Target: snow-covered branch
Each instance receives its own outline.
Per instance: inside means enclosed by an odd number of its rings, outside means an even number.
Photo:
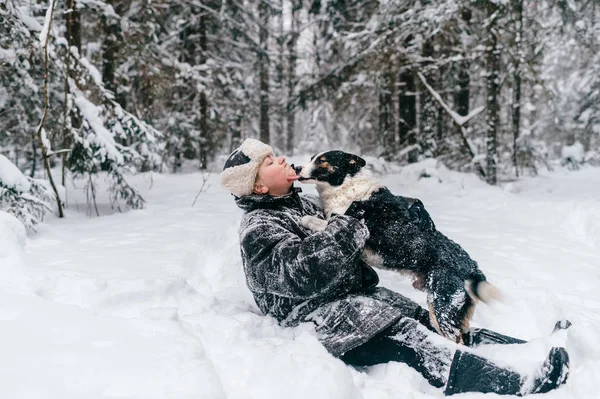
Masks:
[[[459,129],[463,140],[463,143],[468,150],[471,158],[474,158],[477,153],[473,147],[468,139],[464,126],[468,121],[482,112],[486,107],[479,107],[474,110],[466,116],[462,116],[455,112],[444,102],[442,98],[427,82],[425,78],[421,72],[417,72],[418,77],[434,98],[451,117]]]

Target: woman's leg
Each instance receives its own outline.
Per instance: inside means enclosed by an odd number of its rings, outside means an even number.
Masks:
[[[405,363],[419,372],[434,387],[444,387],[447,395],[463,392],[493,392],[499,394],[521,395],[546,392],[555,388],[565,382],[568,375],[568,354],[561,348],[553,348],[541,369],[533,376],[524,376],[508,368],[500,367],[486,359],[469,352],[462,351],[459,346],[429,330],[412,318],[403,318],[366,343],[342,355],[341,360],[353,366],[366,366],[393,361]]]
[[[345,363],[355,366],[366,366],[393,361],[402,362],[415,369],[425,377],[432,386],[443,387],[447,381],[447,377],[451,366],[453,357],[456,350],[456,345],[435,333],[427,329],[414,319],[405,317],[364,344],[340,356]]]

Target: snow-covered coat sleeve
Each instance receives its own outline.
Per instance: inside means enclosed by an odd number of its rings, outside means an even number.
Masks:
[[[349,278],[360,272],[360,263],[358,259],[369,236],[368,230],[364,224],[352,217],[341,215],[337,215],[330,219],[326,228],[322,231],[303,237],[286,221],[259,211],[250,216],[241,232],[241,243],[243,255],[251,267],[252,277],[248,280],[251,290],[294,299],[311,299],[335,290]]]

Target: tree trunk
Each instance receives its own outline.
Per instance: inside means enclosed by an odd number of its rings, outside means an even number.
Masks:
[[[261,1],[258,7],[259,11],[260,33],[259,32],[260,46],[258,57],[258,62],[260,86],[260,139],[263,143],[270,144],[269,116],[269,69],[268,46],[268,30],[267,30],[269,22],[269,6],[265,1]]]
[[[78,82],[78,73],[76,68],[72,68],[71,61],[71,52],[68,51],[66,57],[65,99],[64,102],[64,120],[63,133],[61,143],[61,150],[71,149],[74,143],[71,132],[80,130],[82,123],[81,118],[76,110],[69,109],[69,101],[68,96],[71,91],[69,85],[69,79]],[[69,10],[66,14],[67,41],[69,50],[74,46],[77,50],[77,54],[81,55],[81,18],[80,11],[76,9],[76,0],[67,0],[67,9]],[[66,187],[66,171],[69,155],[68,151],[61,154],[62,161],[61,180],[63,187]]]
[[[296,62],[297,58],[296,51],[297,35],[294,31],[292,34],[293,38],[288,41],[288,50],[289,54],[288,65],[288,100],[286,108],[287,125],[286,127],[287,131],[286,144],[288,155],[293,155],[294,150],[295,110],[292,100],[294,96],[296,84]]]
[[[398,124],[398,135],[401,146],[406,147],[417,144],[416,133],[416,87],[415,80],[412,70],[405,69],[399,73],[398,115],[399,113]],[[418,159],[419,150],[413,150],[409,152],[408,159],[409,163],[415,163]]]
[[[464,116],[468,115],[469,111],[470,88],[470,84],[469,63],[466,59],[458,62],[458,90],[455,96],[455,100],[457,107],[457,111],[459,115]]]
[[[456,106],[457,113],[462,116],[468,115],[470,110],[469,102],[470,100],[470,83],[469,62],[466,60],[462,60],[457,63],[457,81],[458,89],[455,93],[454,99]],[[462,127],[457,124],[453,124],[457,136],[462,136],[464,127]]]
[[[596,6],[599,0],[589,0],[588,6],[591,2],[590,21],[590,28],[592,33],[590,38],[589,47],[589,54],[597,54],[600,49],[599,47],[600,41],[600,27],[597,27],[596,18]],[[599,96],[593,93],[600,93],[600,63],[596,64],[592,63],[589,67],[592,71],[596,71],[596,77],[592,79],[592,83],[595,79],[596,83],[591,86],[588,90],[588,94],[590,103],[585,107],[579,109],[583,112],[586,108],[591,111],[599,106]],[[585,153],[591,150],[595,147],[594,142],[598,135],[593,126],[597,123],[598,117],[593,117],[588,119],[588,121],[582,132],[582,142]],[[584,14],[587,14],[586,10],[584,9]]]
[[[237,116],[236,116],[231,127],[230,128],[231,134],[230,153],[232,152],[241,145],[241,117]]]
[[[464,116],[468,116],[470,109],[470,62],[466,54],[468,46],[465,44],[465,40],[461,39],[463,43],[463,49],[465,53],[464,58],[458,61],[455,66],[456,68],[456,81],[457,89],[454,94],[454,101],[456,105],[456,110],[459,115]],[[464,148],[468,151],[469,155],[468,159],[472,161],[473,151],[466,140],[465,134],[466,130],[464,126],[453,123],[453,127],[458,138],[459,137],[463,137]],[[461,9],[460,14],[462,19],[467,27],[463,33],[470,36],[470,23],[472,16],[472,11],[467,7]],[[482,175],[484,175],[483,168],[481,169]]]
[[[66,13],[67,33],[67,39],[70,46],[75,46],[81,55],[81,18],[80,11],[75,8],[77,4],[76,0],[67,0],[67,7],[70,11]]]
[[[200,92],[199,106],[200,104],[200,126],[199,149],[200,169],[205,170],[207,169],[208,159],[208,152],[211,145],[211,136],[209,131],[208,116],[208,103],[205,91],[204,90]],[[207,28],[206,23],[207,13],[203,12],[200,17],[199,23],[200,37],[200,64],[202,65],[206,63],[207,59],[207,53],[208,49],[207,44]]]
[[[487,126],[486,149],[486,180],[488,184],[497,185],[497,129],[499,120],[498,99],[498,84],[500,64],[500,53],[498,45],[497,29],[496,24],[498,7],[492,0],[487,3],[487,13],[488,23],[486,35],[486,54],[487,80],[486,84],[487,94],[486,122]]]
[[[117,22],[104,17],[104,32],[105,36],[102,48],[102,80],[106,88],[114,93],[116,99],[117,89],[117,85],[115,77],[116,63],[120,45],[120,27]],[[116,13],[120,15],[120,8],[117,0],[108,0],[107,3],[113,7]]]
[[[229,153],[231,153],[241,145],[242,133],[242,126],[243,110],[239,109],[239,107],[235,107],[234,112],[232,123],[228,123],[228,127],[231,137],[229,149]],[[237,20],[238,10],[237,4],[231,0],[227,0],[227,6],[231,13],[232,19]],[[241,34],[241,33],[234,23],[231,28],[232,30],[232,39],[234,43],[237,43]]]
[[[37,138],[33,132],[32,134],[32,138],[31,142],[32,146],[32,164],[30,173],[30,177],[34,178],[36,168],[37,166],[37,153],[36,142]]]
[[[392,86],[395,85],[395,80],[393,77],[394,72],[389,71],[385,74],[385,78],[382,87],[380,88],[379,101],[379,141],[383,147],[383,155],[386,160],[391,160],[393,157],[397,149],[395,145],[396,141],[396,131],[394,121],[394,113],[392,93],[393,93]]]
[[[513,135],[513,162],[516,176],[519,177],[517,151],[518,153],[517,141],[520,134],[521,88],[521,72],[520,68],[524,61],[522,51],[523,25],[522,26],[523,8],[523,0],[513,0],[513,10],[515,22],[515,29],[516,33],[515,44],[516,53],[514,69],[514,84],[512,109]]]
[[[275,130],[276,135],[272,141],[277,153],[283,153],[286,147],[285,139],[286,133],[285,126],[287,114],[286,113],[286,106],[287,86],[285,80],[285,65],[287,60],[286,51],[286,35],[284,25],[283,11],[284,5],[284,0],[279,0],[278,25],[278,37],[276,38],[278,54],[277,61],[275,66],[276,72],[277,111],[277,120]]]
[[[439,103],[435,102],[436,106],[436,140],[437,144],[436,148],[439,148],[440,143],[444,140],[445,131],[446,113],[442,106]],[[443,98],[446,103],[447,101],[447,96],[442,89],[443,89],[444,76],[446,72],[446,66],[440,65],[438,74],[437,75],[438,89],[440,90],[440,94]],[[438,150],[434,151],[434,156],[437,156],[437,151]]]
[[[192,7],[189,25],[180,33],[183,46],[182,57],[182,61],[192,66],[205,64],[207,60],[207,25],[209,16],[209,12],[201,8]],[[198,103],[199,113],[197,121],[198,135],[185,134],[183,141],[183,156],[187,159],[198,159],[200,169],[205,170],[208,166],[208,160],[212,146],[212,138],[210,130],[208,111],[208,100],[205,91],[200,91],[195,99]]]
[[[64,217],[63,209],[61,200],[51,172],[48,156],[48,152],[46,147],[44,127],[48,115],[49,103],[49,67],[48,46],[48,42],[50,38],[54,12],[55,2],[52,2],[52,8],[50,12],[48,27],[43,49],[44,49],[45,70],[44,81],[44,105],[42,119],[37,130],[37,137],[42,153],[42,158],[49,182],[54,192],[60,218]]]
[[[422,145],[421,154],[426,150],[431,150],[430,142],[435,141],[436,136],[437,105],[435,100],[425,88],[420,83],[418,84],[419,106],[417,110],[419,118],[417,142]],[[434,50],[433,39],[428,39],[423,45],[422,56],[428,58],[434,58]],[[435,70],[431,70],[426,76],[429,83],[436,91],[440,90]]]
[[[295,110],[292,101],[294,95],[297,82],[296,70],[297,56],[297,42],[299,34],[297,31],[298,27],[297,15],[297,11],[302,8],[302,1],[294,1],[292,7],[291,30],[287,43],[288,59],[288,71],[287,82],[288,86],[286,114],[287,118],[287,135],[286,139],[287,155],[293,155],[294,149]]]
[[[399,69],[396,62],[391,65],[390,77],[392,82],[390,86],[391,96],[390,102],[392,123],[393,127],[394,148],[397,152],[401,147],[400,132],[399,99],[399,83],[398,81],[399,75],[397,72]]]

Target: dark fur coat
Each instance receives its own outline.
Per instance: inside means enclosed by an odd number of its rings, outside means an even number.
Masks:
[[[370,233],[363,223],[353,217],[345,215],[336,215],[330,219],[324,231],[313,233],[302,226],[301,217],[307,215],[323,218],[317,196],[299,196],[300,188],[293,188],[290,194],[279,197],[264,195],[252,195],[236,198],[236,204],[245,211],[239,231],[242,257],[247,284],[262,312],[275,318],[284,326],[295,326],[302,322],[311,322],[315,324],[319,339],[331,354],[338,356],[364,343],[403,316],[419,319],[427,318],[427,312],[410,299],[389,290],[377,286],[379,279],[375,271],[359,259]]]

